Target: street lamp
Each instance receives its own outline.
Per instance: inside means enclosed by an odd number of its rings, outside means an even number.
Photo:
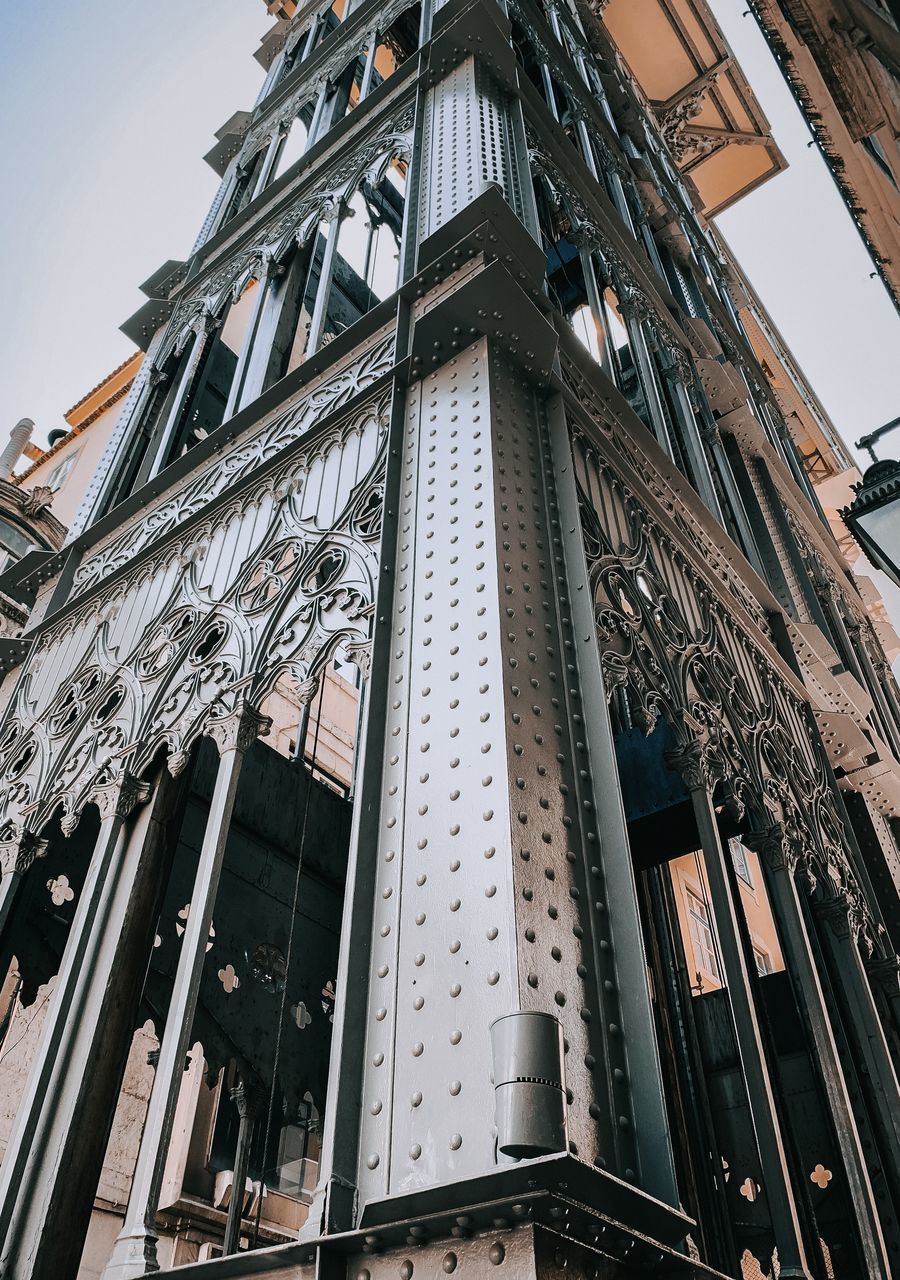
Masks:
[[[896,418],[858,441],[856,447],[866,449],[874,461],[866,470],[853,502],[840,513],[852,535],[872,564],[886,573],[896,585],[900,588],[900,462],[890,459],[878,460],[872,446],[882,436],[900,425],[900,418]]]

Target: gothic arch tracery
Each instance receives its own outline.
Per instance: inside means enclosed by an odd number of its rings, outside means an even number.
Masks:
[[[756,830],[779,824],[807,890],[824,900],[843,895],[851,902],[860,943],[869,951],[880,942],[881,928],[868,912],[845,846],[843,829],[822,763],[812,745],[803,702],[788,686],[733,613],[579,428],[573,441],[583,534],[607,695],[626,688],[632,722],[647,735],[663,719],[681,750],[699,742],[708,786],[738,821],[746,812]]]
[[[64,834],[72,833],[86,804],[126,772],[139,777],[164,749],[173,773],[185,765],[193,742],[240,705],[259,706],[281,676],[314,689],[321,672],[340,647],[364,669],[369,639],[381,528],[386,436],[384,414],[370,410],[336,426],[290,465],[262,478],[253,491],[227,504],[179,542],[158,552],[130,586],[113,585],[73,626],[68,620],[56,631],[50,629],[0,729],[0,786],[4,822],[0,844],[17,849],[25,831],[39,831],[60,811]],[[155,588],[156,608],[141,611]]]

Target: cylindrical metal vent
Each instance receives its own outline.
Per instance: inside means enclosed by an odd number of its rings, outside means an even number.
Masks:
[[[518,1011],[498,1018],[491,1025],[495,1094],[495,1109],[499,1152],[515,1158],[531,1158],[567,1149],[566,1116],[562,1028],[556,1017],[551,1014],[534,1011]]]
[[[15,466],[18,461],[34,427],[34,422],[28,418],[22,418],[11,431],[9,441],[0,455],[0,478],[9,480]]]

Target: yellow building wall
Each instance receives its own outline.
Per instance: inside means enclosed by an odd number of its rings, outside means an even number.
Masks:
[[[705,963],[703,949],[697,946],[691,927],[690,910],[692,898],[704,906],[715,938],[715,925],[707,876],[702,851],[675,858],[669,865],[679,926],[687,969],[691,977],[692,989],[695,995],[717,989],[724,985],[719,962]],[[777,972],[785,968],[758,854],[741,845],[751,883],[737,876],[742,904],[754,950],[767,959],[769,972]]]
[[[70,439],[30,471],[23,483],[23,488],[29,490],[39,486],[50,485],[54,472],[65,459],[75,458],[72,468],[55,494],[51,506],[52,513],[67,527],[71,525],[87,489],[96,471],[125,401],[118,401],[105,410],[84,430]]]

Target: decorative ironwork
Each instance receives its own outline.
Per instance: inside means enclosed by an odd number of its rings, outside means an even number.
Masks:
[[[724,801],[746,805],[756,823],[772,835],[777,824],[796,864],[804,866],[806,889],[818,886],[821,897],[846,894],[860,938],[877,935],[844,846],[843,830],[823,765],[811,744],[804,700],[788,683],[764,648],[765,637],[737,618],[714,581],[701,573],[682,547],[604,457],[594,439],[576,425],[574,432],[574,453],[584,540],[594,603],[597,633],[608,690],[626,688],[633,721],[648,733],[663,719],[679,745],[669,758],[690,787],[706,787]]]

